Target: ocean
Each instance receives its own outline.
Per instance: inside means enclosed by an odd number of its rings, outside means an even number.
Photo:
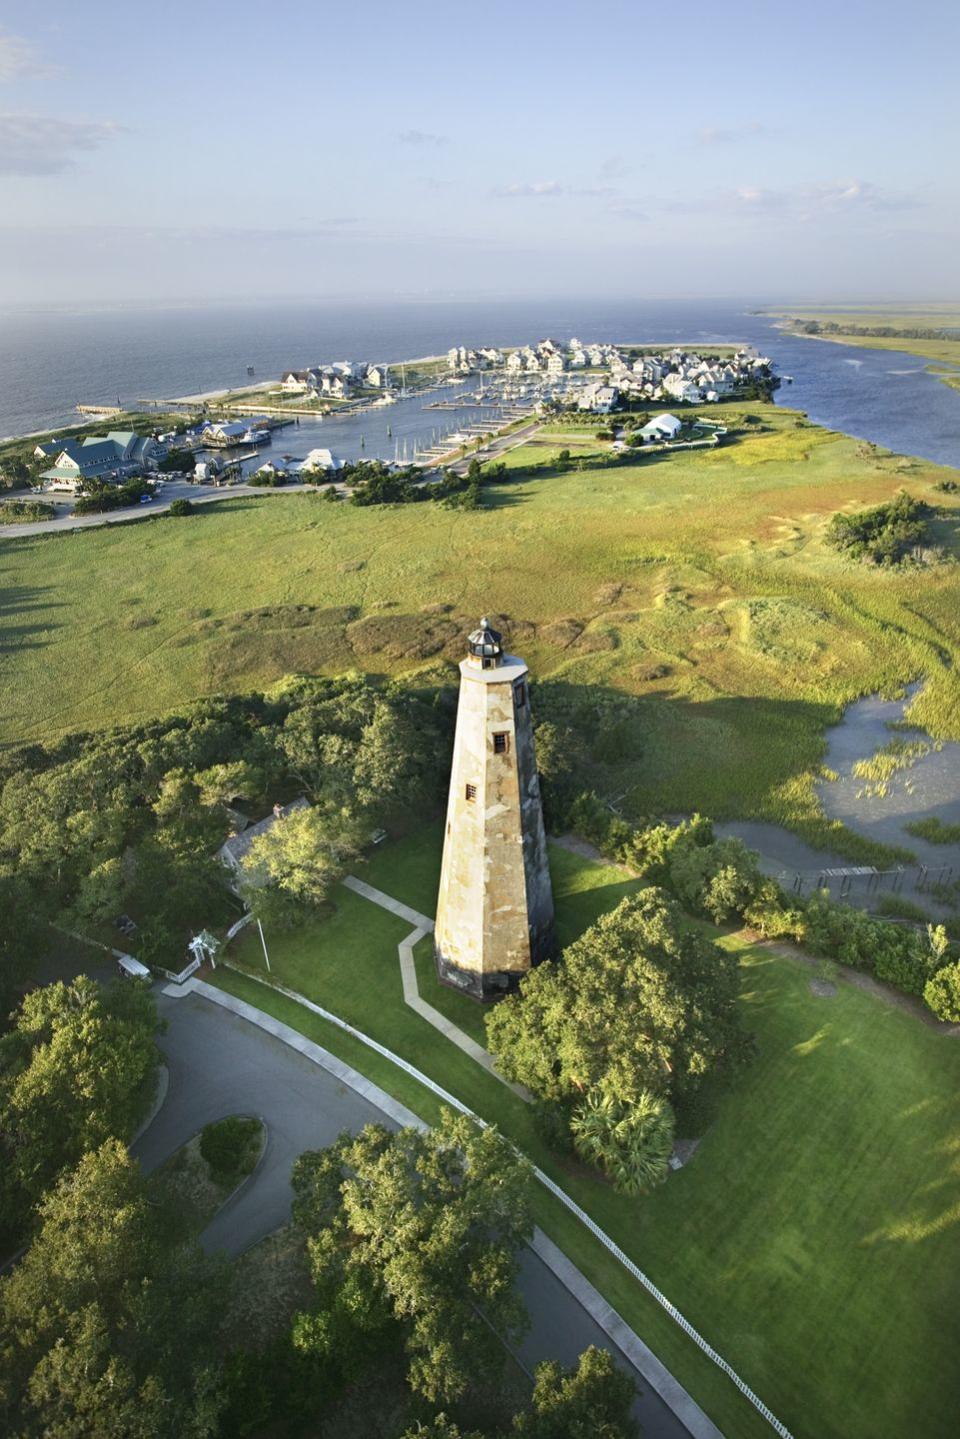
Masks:
[[[535,302],[276,303],[116,309],[9,309],[0,311],[0,436],[13,435],[75,422],[77,403],[135,404],[250,383],[246,368],[253,365],[257,379],[277,378],[284,369],[348,358],[388,362],[445,352],[453,343],[507,345],[552,338],[708,346],[712,343],[747,342],[772,355],[781,373],[794,378],[779,391],[779,401],[805,410],[815,421],[902,452],[946,464],[960,465],[960,394],[928,374],[923,360],[905,353],[875,351],[798,338],[778,330],[770,318],[752,313],[748,302],[543,300]],[[364,417],[337,425],[374,428],[365,439],[364,454],[394,456],[382,426]],[[421,422],[402,428],[414,437],[437,419],[425,413]],[[359,453],[358,442],[337,441],[340,452]]]

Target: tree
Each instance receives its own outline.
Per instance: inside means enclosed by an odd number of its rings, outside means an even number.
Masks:
[[[673,1145],[674,1126],[672,1110],[665,1099],[644,1089],[633,1103],[625,1103],[609,1094],[592,1091],[575,1111],[569,1123],[576,1152],[584,1159],[608,1175],[618,1191],[633,1195],[645,1192],[666,1178]]]
[[[737,961],[684,924],[679,907],[659,889],[648,888],[628,897],[566,949],[560,962],[544,962],[522,980],[519,992],[504,999],[486,1019],[489,1046],[503,1075],[522,1083],[543,1098],[562,1102],[580,1098],[593,1089],[633,1104],[645,1089],[679,1100],[690,1098],[710,1070],[742,1060],[749,1047],[739,1019]]]
[[[706,914],[718,924],[742,913],[749,905],[762,882],[756,856],[737,838],[727,838],[704,845],[689,842],[675,845],[670,854],[669,873],[672,887],[680,900],[690,908]]]
[[[83,975],[68,985],[60,982],[30,992],[14,1015],[12,1030],[0,1040],[0,1150],[2,1154],[4,1217],[22,1227],[29,1207],[48,1189],[58,1173],[112,1136],[128,1139],[149,1101],[159,1056],[153,1039],[158,1026],[154,999],[143,986],[116,981],[105,988]]]
[[[426,1423],[419,1422],[404,1432],[402,1439],[484,1439],[478,1431],[463,1431],[442,1412]]]
[[[535,740],[537,767],[540,779],[545,823],[548,830],[556,832],[559,826],[566,823],[571,805],[582,787],[584,771],[587,764],[587,750],[578,731],[570,727],[547,720],[535,727]]]
[[[290,812],[253,840],[243,862],[241,885],[245,898],[257,914],[258,905],[269,910],[270,891],[279,891],[281,898],[294,901],[298,906],[317,907],[325,902],[331,888],[343,874],[349,861],[359,853],[363,837],[361,825],[348,811],[326,812],[313,807],[305,807]]]
[[[215,1336],[226,1276],[220,1265],[206,1258],[195,1244],[179,1245],[165,1229],[165,1218],[148,1200],[139,1168],[119,1140],[109,1140],[65,1175],[40,1206],[40,1230],[24,1257],[0,1285],[0,1429],[20,1439],[204,1439],[216,1433],[220,1402],[216,1369]]]
[[[928,1007],[939,1019],[953,1023],[960,1023],[960,961],[942,967],[927,982],[924,989],[924,998]]]
[[[631,1378],[616,1365],[609,1352],[591,1346],[581,1354],[576,1370],[565,1371],[556,1361],[541,1363],[536,1370],[532,1409],[515,1417],[512,1433],[517,1439],[637,1439],[639,1428],[631,1414],[636,1392]]]
[[[188,498],[177,498],[171,502],[168,513],[173,517],[185,517],[196,513],[195,507],[192,501]]]
[[[316,1313],[299,1317],[300,1344],[323,1350],[346,1317],[362,1335],[399,1324],[409,1357],[409,1382],[431,1402],[447,1402],[463,1393],[469,1381],[503,1357],[495,1333],[508,1340],[520,1333],[526,1317],[515,1291],[518,1249],[531,1232],[528,1166],[493,1129],[478,1130],[469,1120],[445,1110],[437,1127],[424,1133],[411,1127],[392,1134],[381,1126],[369,1125],[356,1137],[344,1135],[330,1149],[301,1156],[293,1170],[294,1216],[307,1232],[311,1269],[320,1304]]]

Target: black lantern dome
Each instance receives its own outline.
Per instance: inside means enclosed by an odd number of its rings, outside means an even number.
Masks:
[[[479,628],[470,634],[468,640],[469,652],[471,656],[481,661],[485,667],[498,663],[503,653],[501,643],[502,635],[491,627],[487,617],[482,617]]]

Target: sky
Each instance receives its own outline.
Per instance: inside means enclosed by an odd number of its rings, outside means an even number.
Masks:
[[[709,297],[908,302],[958,299],[960,89],[955,76],[960,20],[957,0],[812,0],[799,4],[556,0],[443,0],[311,0],[165,0],[148,6],[140,0],[4,0],[0,7],[0,304],[85,304],[270,298]]]

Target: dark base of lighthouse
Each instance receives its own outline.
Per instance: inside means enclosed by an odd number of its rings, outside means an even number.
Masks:
[[[493,1002],[516,990],[521,980],[528,971],[492,972],[487,973],[460,968],[445,957],[435,944],[434,953],[438,979],[445,986],[483,1003]],[[558,950],[552,925],[538,934],[531,930],[532,965],[536,965],[546,959],[554,957]]]

